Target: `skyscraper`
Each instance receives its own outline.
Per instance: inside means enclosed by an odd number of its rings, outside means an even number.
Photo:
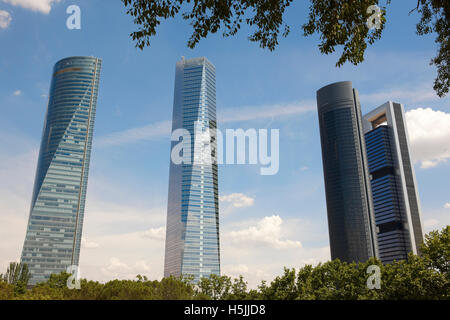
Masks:
[[[187,161],[177,164],[171,159],[170,170],[166,234],[164,276],[170,276],[193,275],[195,281],[202,277],[207,277],[212,274],[220,274],[219,225],[218,190],[218,180],[217,163],[213,161],[198,161],[199,158],[206,158],[215,159],[216,147],[215,135],[217,126],[216,117],[215,67],[205,58],[197,58],[186,60],[182,58],[176,65],[172,131],[184,128],[192,139],[183,139],[183,143],[187,144],[195,152],[183,154]],[[202,141],[206,133],[209,148],[197,148],[198,141]],[[178,141],[173,141],[171,151],[177,145]]]
[[[334,83],[326,86],[317,91],[317,100],[322,152],[328,219],[331,253],[331,258],[349,262],[362,262],[378,254],[373,210],[369,177],[362,124],[360,104],[357,90],[352,88],[352,83],[348,81]]]
[[[94,57],[71,57],[60,60],[54,67],[42,137],[27,229],[20,262],[28,264],[31,273],[30,284],[45,281],[53,273],[59,273],[66,270],[68,266],[78,265],[82,232],[90,157],[101,66],[101,60]]]
[[[423,240],[419,200],[413,165],[410,156],[407,130],[404,115],[404,109],[402,104],[391,102],[386,103],[365,115],[363,121],[367,151],[369,170],[371,178],[371,184],[376,224],[378,231],[378,242],[380,259],[385,263],[389,263],[395,260],[402,260],[407,259],[408,252],[419,253],[420,245]]]

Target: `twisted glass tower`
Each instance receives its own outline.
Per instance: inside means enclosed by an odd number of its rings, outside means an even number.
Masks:
[[[347,81],[334,83],[324,87],[317,91],[317,100],[320,130],[328,218],[331,254],[332,260],[337,258],[346,262],[364,262],[371,257],[378,257],[378,251],[370,181],[367,162],[366,149],[363,130],[360,104],[357,90],[352,88],[352,82]]]
[[[219,228],[218,183],[217,161],[197,161],[206,158],[214,160],[216,151],[216,108],[215,67],[205,58],[196,58],[187,60],[183,58],[176,65],[172,132],[182,128],[185,132],[183,139],[185,146],[183,157],[186,161],[176,164],[171,156],[168,200],[164,276],[174,276],[189,275],[194,276],[194,281],[198,281],[202,277],[207,277],[212,274],[220,274]],[[172,141],[172,156],[174,149],[179,142]],[[199,148],[199,144],[209,146]]]
[[[31,274],[30,285],[47,280],[52,273],[59,273],[66,270],[68,266],[79,264],[79,258],[90,157],[101,66],[101,60],[94,57],[70,57],[57,62],[54,68],[49,95],[49,100],[44,125],[27,229],[20,262],[28,264]]]

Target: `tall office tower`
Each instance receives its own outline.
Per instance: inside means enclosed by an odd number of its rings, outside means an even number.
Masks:
[[[338,258],[343,261],[350,262],[362,262],[378,254],[373,210],[363,131],[359,98],[357,90],[352,88],[352,82],[337,82],[324,87],[317,91],[317,99],[322,151],[329,229],[331,253],[332,260]]]
[[[185,129],[191,137],[190,141],[185,135],[182,141],[185,145],[190,146],[191,153],[183,151],[183,156],[187,161],[180,164],[175,163],[171,156],[168,202],[165,256],[164,277],[193,275],[195,281],[213,274],[220,275],[219,220],[218,195],[218,177],[216,157],[216,104],[215,81],[215,68],[205,57],[185,60],[184,56],[176,65],[172,130]],[[210,146],[206,148],[198,148],[199,140],[203,145],[205,141]],[[178,142],[172,141],[172,153]],[[212,161],[198,161],[208,158]]]
[[[408,135],[404,115],[404,110],[402,104],[388,102],[370,112],[363,117],[363,124],[365,135],[373,201],[376,224],[378,231],[378,243],[380,259],[385,263],[390,263],[394,261],[407,259],[408,252],[418,253],[423,240],[418,193],[415,180],[415,176],[409,150]]]
[[[93,57],[70,57],[57,62],[54,67],[43,131],[27,230],[20,262],[28,264],[31,273],[30,284],[33,285],[49,278],[50,274],[65,271],[72,265],[78,265],[84,213],[89,166],[101,64],[101,60]]]

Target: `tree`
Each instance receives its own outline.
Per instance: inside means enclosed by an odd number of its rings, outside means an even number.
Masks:
[[[394,300],[440,299],[450,299],[450,279],[448,274],[450,261],[450,225],[439,231],[433,231],[425,236],[425,241],[422,247],[422,257],[410,253],[407,260],[397,261],[384,265],[378,259],[372,258],[364,263],[354,263],[348,264],[337,259],[313,266],[307,265],[298,270],[285,268],[284,275],[277,277],[268,285],[263,281],[259,288],[263,299],[275,300],[294,299],[312,299],[316,300],[327,299],[340,300],[371,299]],[[381,289],[369,289],[367,285],[368,276],[367,271],[370,265],[376,265],[380,268],[381,282]]]
[[[194,288],[192,282],[192,277],[181,277],[177,278],[172,276],[168,277],[165,277],[158,283],[155,299],[160,300],[188,300],[193,299],[194,295]]]
[[[290,33],[291,26],[284,21],[284,15],[293,0],[159,0],[155,1],[147,0],[122,0],[128,14],[134,18],[134,23],[139,26],[137,31],[131,33],[130,35],[140,49],[150,45],[150,38],[156,35],[157,26],[165,19],[175,18],[178,14],[192,26],[193,31],[187,43],[189,48],[194,48],[199,41],[211,34],[216,34],[221,28],[223,37],[235,36],[244,23],[256,29],[253,33],[248,36],[250,41],[259,43],[260,47],[274,50],[278,44],[278,36],[285,37]],[[308,21],[301,26],[304,36],[309,36],[317,33],[321,40],[319,47],[321,54],[329,54],[335,52],[338,47],[343,47],[342,53],[336,64],[337,68],[348,62],[357,65],[363,61],[366,48],[380,38],[386,21],[386,8],[392,0],[385,0],[385,5],[381,5],[379,0],[310,0],[309,15]],[[422,15],[420,20],[416,27],[417,34],[422,35],[434,32],[438,35],[435,41],[439,44],[438,55],[430,62],[438,68],[438,75],[434,84],[434,88],[439,97],[444,97],[448,92],[449,86],[450,68],[448,63],[450,59],[450,46],[449,42],[450,28],[450,0],[418,0],[417,5],[410,13],[416,11]],[[368,8],[375,4],[380,5],[379,27],[371,30],[365,23],[374,16],[374,11]]]
[[[450,1],[446,0],[417,0],[417,6],[413,11],[417,11],[422,14],[420,21],[416,26],[416,31],[418,35],[424,35],[434,32],[438,35],[435,40],[439,47],[437,56],[432,59],[430,63],[436,65],[438,71],[438,75],[434,82],[434,89],[440,97],[444,97],[449,92],[450,66],[449,64],[450,60]]]
[[[196,299],[230,300],[236,300],[259,299],[259,294],[255,290],[247,291],[247,283],[244,279],[242,275],[232,280],[232,278],[224,275],[222,276],[212,274],[207,278],[201,278],[196,287]]]
[[[15,295],[21,294],[25,293],[30,277],[30,273],[27,264],[17,263],[12,261],[9,266],[5,275],[3,275],[3,280],[14,287],[14,291]]]
[[[203,278],[194,286],[192,277],[167,277],[159,281],[151,281],[145,276],[137,275],[136,280],[113,280],[104,284],[98,282],[81,279],[80,289],[68,289],[67,283],[70,273],[52,274],[47,281],[39,283],[30,290],[17,291],[16,286],[21,280],[20,272],[26,268],[11,263],[6,275],[0,277],[0,300],[14,299],[37,300],[124,300],[128,299],[137,300],[182,300],[205,299],[228,300],[264,299],[273,300],[326,300],[330,299],[338,300],[375,299],[387,300],[424,299],[450,299],[450,279],[448,274],[450,259],[450,225],[439,231],[434,231],[425,236],[425,241],[422,247],[422,257],[410,253],[407,260],[399,261],[384,265],[377,258],[372,258],[364,263],[346,263],[337,259],[313,266],[308,264],[298,270],[285,268],[283,274],[277,277],[268,285],[264,280],[257,290],[248,291],[247,284],[241,276],[232,280],[229,276],[212,275],[208,278]],[[368,288],[369,267],[374,265],[380,268],[381,287],[377,289]]]
[[[235,278],[232,285],[231,289],[231,293],[228,295],[227,299],[234,300],[239,300],[254,299],[258,298],[258,296],[254,294],[256,293],[253,289],[249,292],[247,292],[247,283],[244,279],[242,275],[240,275],[239,278]]]
[[[422,257],[425,258],[427,263],[429,267],[438,271],[446,275],[448,280],[450,281],[450,226],[446,226],[440,231],[431,231],[429,234],[425,235],[425,239],[424,243],[421,248],[422,252]]]
[[[66,272],[62,272],[58,274],[51,274],[48,280],[47,281],[38,283],[37,286],[53,288],[54,289],[59,289],[66,288],[68,279],[71,275],[71,274]]]
[[[387,300],[416,300],[449,299],[449,283],[446,279],[445,275],[429,267],[426,259],[409,253],[408,260],[397,261],[391,264],[385,266],[382,275],[382,281],[381,298]]]
[[[105,300],[148,300],[156,298],[155,289],[156,286],[151,282],[146,281],[146,282],[140,280],[136,281],[128,280],[114,280],[106,283],[101,289],[98,299]]]
[[[296,273],[295,269],[284,268],[284,273],[281,277],[279,276],[272,281],[270,286],[266,286],[266,282],[263,281],[259,287],[261,294],[263,299],[272,300],[294,300],[298,295],[297,285],[295,281]]]
[[[232,286],[232,282],[230,277],[224,276],[220,276],[215,274],[211,274],[208,278],[201,278],[197,286],[197,293],[208,296],[214,300],[221,300],[226,299],[230,293]]]
[[[264,281],[259,288],[263,299],[276,300],[294,300],[298,299],[303,300],[345,300],[368,299],[375,299],[379,298],[379,292],[376,290],[371,290],[367,288],[367,276],[366,271],[369,265],[377,265],[381,268],[383,268],[379,260],[373,258],[364,263],[359,264],[342,262],[338,259],[324,263],[319,263],[315,268],[311,265],[306,265],[298,270],[285,268],[283,277],[276,277],[271,283],[269,287]]]
[[[0,277],[0,300],[10,300],[14,298],[14,286],[4,281],[2,277]]]

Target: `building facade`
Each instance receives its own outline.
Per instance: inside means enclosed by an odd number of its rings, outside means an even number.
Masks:
[[[183,58],[176,66],[172,132],[182,129],[186,131],[182,140],[183,144],[192,152],[183,151],[184,162],[180,163],[173,162],[173,152],[180,141],[172,141],[168,199],[165,253],[164,276],[194,276],[194,281],[198,281],[202,277],[207,277],[212,274],[220,274],[219,220],[218,185],[218,174],[216,156],[217,143],[215,137],[217,125],[216,116],[215,67],[205,58],[196,58],[187,60]],[[208,158],[212,161],[202,161]]]
[[[101,66],[101,60],[94,57],[71,57],[58,61],[54,67],[42,137],[27,229],[20,262],[28,264],[31,274],[30,285],[47,280],[51,274],[66,271],[69,266],[78,266],[79,260],[89,166]]]
[[[423,238],[420,208],[417,186],[409,149],[408,137],[403,105],[391,102],[387,102],[364,116],[363,121],[367,151],[375,218],[378,234],[379,257],[383,263],[390,263],[396,260],[405,260],[410,251],[418,255]]]
[[[364,262],[370,258],[378,256],[374,214],[371,195],[371,191],[362,123],[361,109],[357,90],[352,88],[352,83],[348,81],[334,83],[326,86],[317,91],[317,100],[322,152],[327,208],[331,254],[332,259],[338,258],[342,261],[351,262]]]

